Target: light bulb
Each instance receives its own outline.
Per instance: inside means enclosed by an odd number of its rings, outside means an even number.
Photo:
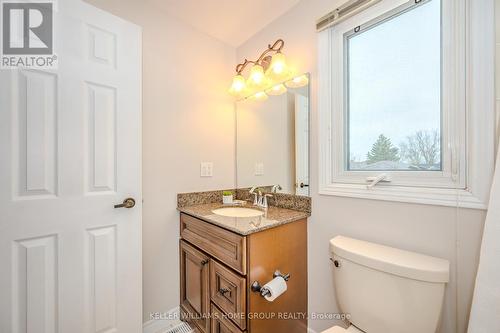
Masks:
[[[288,74],[289,70],[286,64],[286,58],[284,54],[280,53],[276,53],[272,58],[269,68],[266,73],[271,79],[277,81],[285,78]]]
[[[309,80],[307,76],[305,75],[301,75],[296,77],[291,80],[286,82],[285,85],[290,88],[295,88],[302,87],[308,84],[309,82]]]
[[[269,95],[273,95],[275,96],[283,94],[283,93],[287,92],[287,88],[282,84],[278,84],[267,90],[266,91],[267,94]]]
[[[246,87],[246,83],[244,78],[242,75],[238,74],[233,79],[232,85],[231,86],[229,90],[230,94],[235,95],[233,96],[238,96],[242,94]]]
[[[262,92],[258,92],[248,98],[251,100],[256,101],[264,101],[268,99],[268,95],[264,92],[260,91]]]
[[[261,65],[256,64],[251,68],[250,75],[248,81],[248,85],[252,87],[253,88],[259,88],[265,85],[266,80],[263,68]]]

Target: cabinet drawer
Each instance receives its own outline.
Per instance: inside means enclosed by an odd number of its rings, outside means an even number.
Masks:
[[[182,213],[180,219],[181,223],[180,228],[181,237],[204,251],[242,274],[246,274],[246,238],[229,231],[193,217]]]
[[[238,275],[215,261],[210,261],[210,289],[211,299],[225,314],[229,315],[233,322],[237,324],[242,330],[246,329],[246,279]]]
[[[220,310],[212,303],[211,310],[212,308],[211,315],[211,333],[242,333],[245,331],[242,331],[228,319],[224,315],[221,310]]]

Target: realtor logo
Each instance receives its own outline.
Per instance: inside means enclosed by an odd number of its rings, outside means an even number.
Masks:
[[[54,68],[54,63],[57,58],[53,53],[53,12],[53,2],[49,1],[42,2],[24,1],[2,0],[2,51],[1,68],[12,68],[21,67]]]

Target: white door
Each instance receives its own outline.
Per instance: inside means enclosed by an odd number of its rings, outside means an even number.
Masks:
[[[296,167],[295,174],[296,194],[299,195],[309,196],[309,101],[307,97],[298,93],[295,96],[295,158]]]
[[[0,70],[0,333],[83,333],[96,332],[137,333],[142,330],[141,261],[141,33],[138,27],[77,0],[59,1],[55,17],[55,49],[59,62],[58,70]],[[136,206],[130,209],[113,207],[128,197],[136,199]]]

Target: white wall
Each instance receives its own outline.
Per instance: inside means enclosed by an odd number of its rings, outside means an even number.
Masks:
[[[179,227],[179,216],[176,210],[176,194],[180,192],[228,188],[232,188],[234,181],[234,112],[232,100],[227,93],[228,85],[231,81],[235,60],[235,50],[219,41],[206,35],[146,4],[142,1],[126,0],[88,0],[93,4],[143,27],[143,196],[144,200],[143,221],[143,302],[144,321],[149,320],[149,312],[165,312],[179,305],[178,241]],[[214,178],[200,178],[200,161],[212,161],[214,165]]]
[[[452,262],[452,279],[447,288],[441,333],[465,332],[471,300],[485,213],[484,211],[420,205],[325,196],[318,195],[318,139],[316,51],[317,37],[315,30],[315,20],[335,8],[342,1],[338,0],[316,0],[314,1],[303,1],[268,26],[237,49],[237,60],[254,55],[278,38],[283,38],[285,42],[284,53],[298,72],[311,72],[312,131],[311,172],[311,188],[313,200],[313,214],[309,222],[309,312],[338,312],[330,267],[328,245],[329,239],[339,234],[381,243],[448,259]],[[319,332],[334,324],[332,321],[310,321],[311,328]]]
[[[500,75],[500,0],[495,0],[495,11],[496,33],[496,73],[495,77],[496,91],[496,99],[497,129],[497,133],[500,133]]]

